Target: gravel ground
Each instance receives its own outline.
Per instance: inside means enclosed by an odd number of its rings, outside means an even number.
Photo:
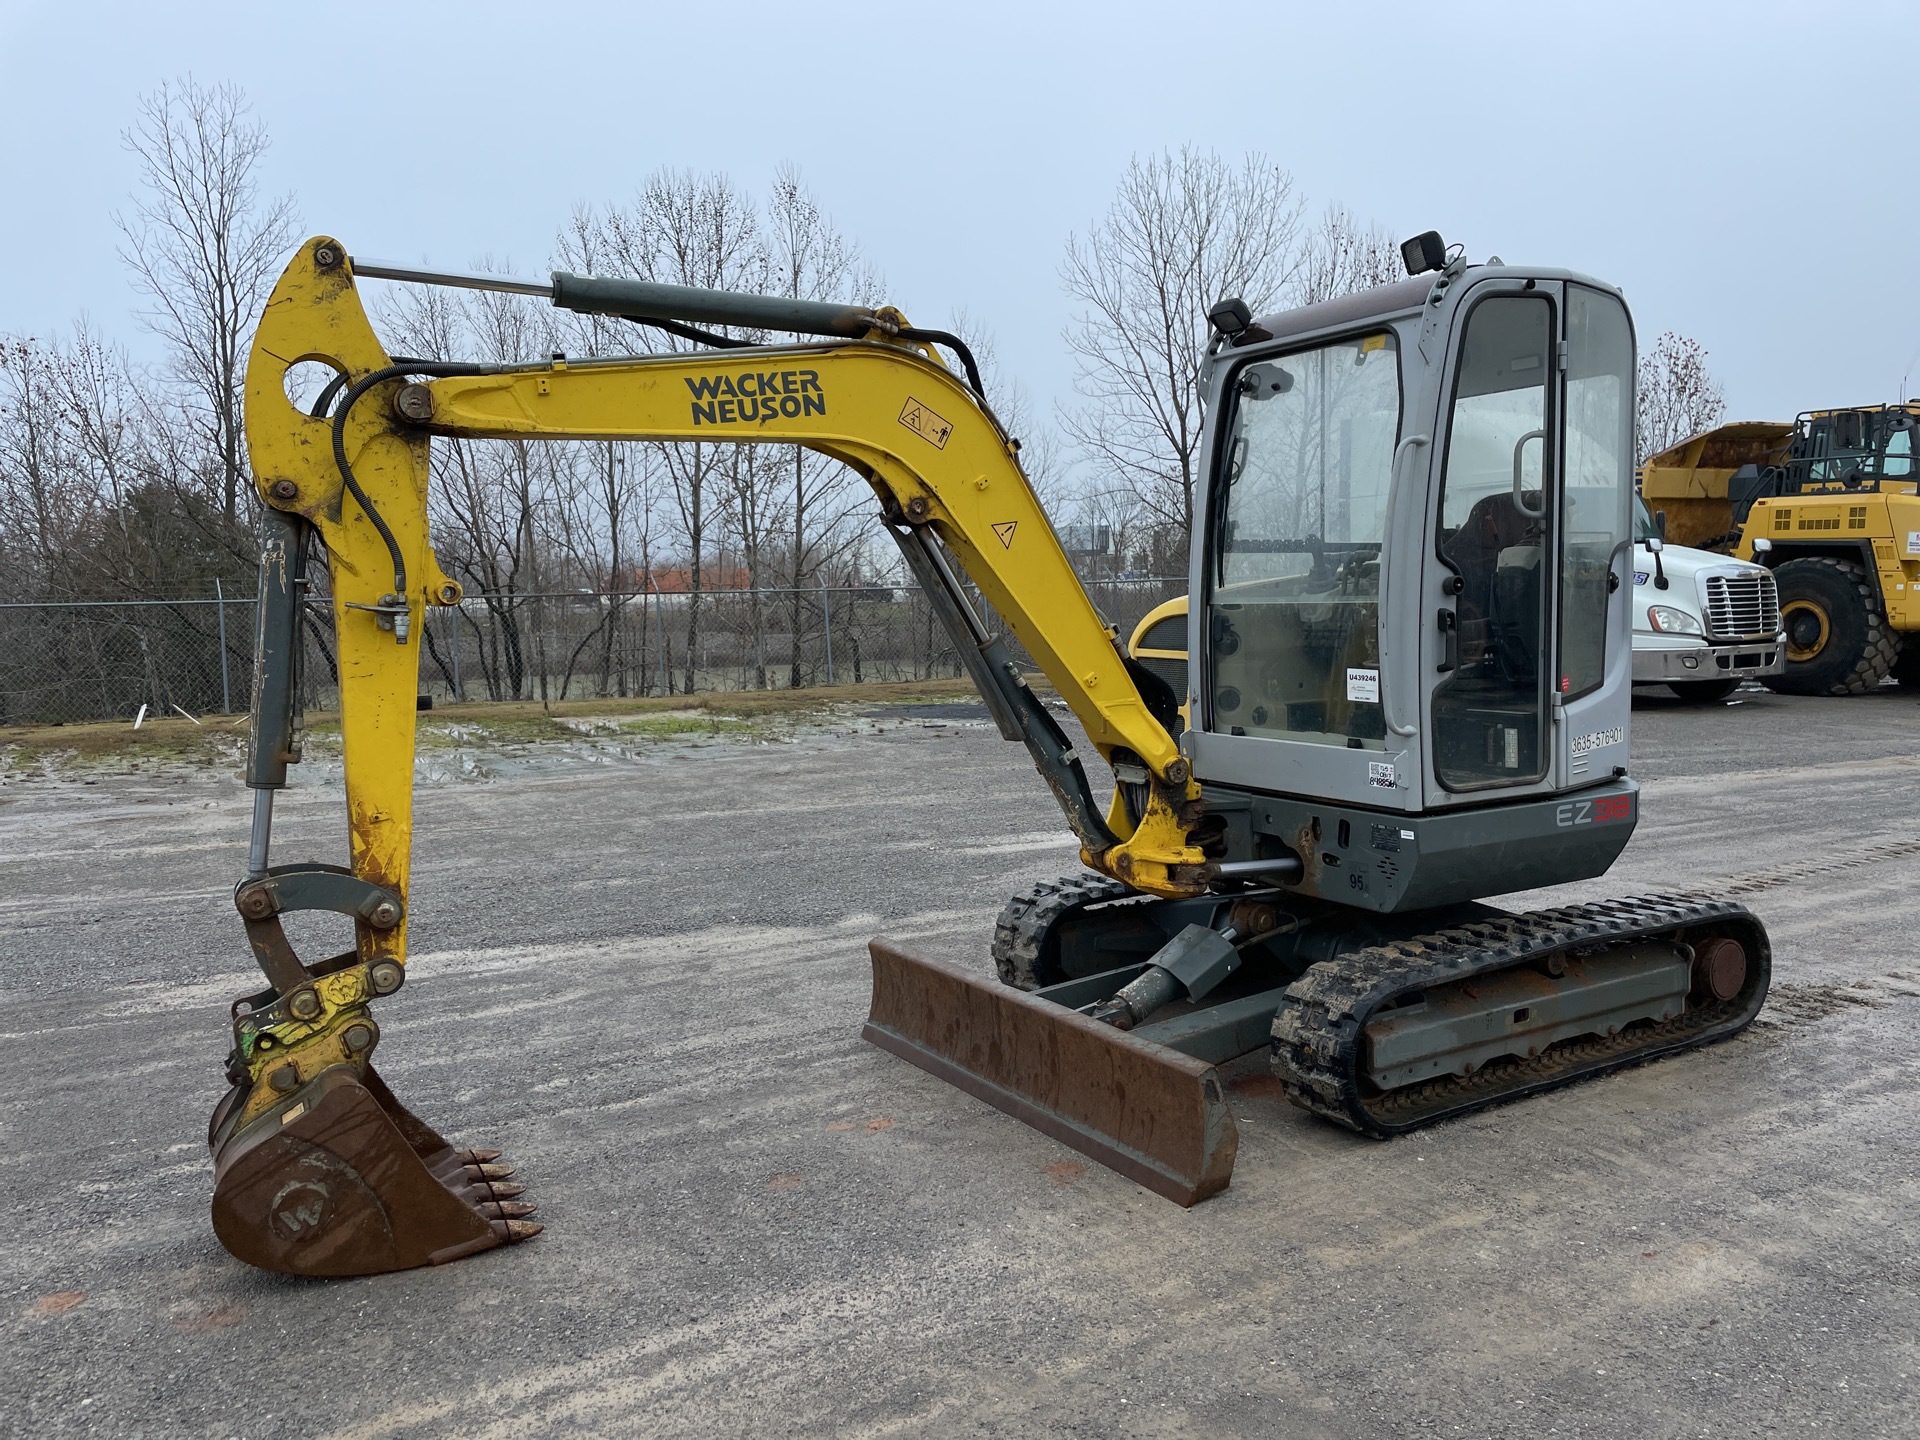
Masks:
[[[799,729],[785,744],[582,742],[436,753],[420,791],[411,984],[383,1009],[382,1068],[404,1099],[454,1136],[507,1149],[550,1228],[537,1242],[437,1270],[325,1284],[264,1275],[229,1259],[210,1234],[204,1120],[219,1092],[228,1000],[257,985],[227,895],[244,859],[248,796],[230,772],[173,765],[0,768],[0,1148],[18,1206],[0,1257],[0,1432],[23,1435],[308,1437],[784,1434],[1690,1436],[1918,1434],[1920,1200],[1920,823],[1913,818],[1920,706],[1891,689],[1859,700],[1792,700],[1753,691],[1708,710],[1645,699],[1633,723],[1645,818],[1610,877],[1514,900],[1519,905],[1743,880],[1776,945],[1776,993],[1760,1024],[1728,1044],[1377,1145],[1286,1108],[1254,1063],[1232,1070],[1242,1149],[1231,1189],[1186,1212],[857,1040],[866,998],[865,938],[879,932],[984,969],[992,916],[1007,893],[1074,866],[1046,789],[971,706],[906,707]],[[276,857],[337,859],[345,846],[335,770],[318,765],[282,803]],[[310,955],[341,938],[319,926],[294,936]]]

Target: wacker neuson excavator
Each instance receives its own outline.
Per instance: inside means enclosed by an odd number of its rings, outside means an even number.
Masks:
[[[1208,316],[1206,473],[1195,506],[1185,695],[1127,654],[1076,578],[957,337],[913,327],[896,311],[563,274],[539,284],[357,262],[329,237],[302,246],[258,324],[246,385],[247,437],[265,513],[249,784],[256,790],[250,865],[234,896],[269,988],[235,1003],[229,1091],[212,1116],[215,1230],[232,1253],[262,1268],[314,1276],[363,1274],[449,1261],[538,1232],[496,1152],[456,1148],[398,1104],[370,1063],[381,1034],[371,1004],[403,986],[419,633],[425,608],[461,599],[429,547],[426,504],[431,437],[798,443],[862,474],[1004,736],[1024,742],[1065,813],[1089,872],[1009,901],[992,942],[999,980],[875,941],[869,1039],[1184,1205],[1228,1184],[1237,1138],[1216,1065],[1263,1048],[1293,1102],[1364,1135],[1381,1136],[1736,1033],[1762,1006],[1771,966],[1766,932],[1743,906],[1669,894],[1513,915],[1479,898],[1599,876],[1621,852],[1638,818],[1627,766],[1634,347],[1628,311],[1615,289],[1562,270],[1465,263],[1430,232],[1406,243],[1410,280],[1262,319],[1228,299]],[[357,277],[520,291],[706,343],[702,350],[500,366],[390,357],[363,313]],[[351,865],[269,864],[271,801],[300,752],[297,622],[311,537],[324,541],[338,649]],[[352,916],[355,949],[308,965],[289,947],[279,916],[303,909]],[[1026,681],[1011,638],[1058,692],[1115,781],[1104,807],[1068,735]],[[336,376],[307,411],[288,400],[286,371],[317,359]],[[800,344],[750,344],[701,326],[810,337]],[[1007,630],[996,634],[961,583],[963,571]]]

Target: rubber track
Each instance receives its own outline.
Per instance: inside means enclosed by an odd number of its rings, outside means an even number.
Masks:
[[[1138,891],[1120,881],[1090,872],[1035,884],[1026,894],[1009,898],[997,919],[991,954],[1002,982],[1030,992],[1047,983],[1036,972],[1050,931],[1066,916],[1093,904],[1141,895]]]
[[[1764,1000],[1770,975],[1770,950],[1765,930],[1745,905],[1693,895],[1654,895],[1605,901],[1476,922],[1363,950],[1314,966],[1289,988],[1273,1022],[1272,1069],[1294,1104],[1364,1134],[1383,1138],[1480,1108],[1730,1036],[1752,1021]],[[1613,1037],[1588,1037],[1556,1044],[1534,1058],[1495,1062],[1466,1077],[1444,1077],[1367,1098],[1360,1092],[1361,1037],[1372,1015],[1397,995],[1469,980],[1570,949],[1587,953],[1707,925],[1739,936],[1751,957],[1748,984],[1740,995],[1723,1004],[1695,1009],[1662,1024],[1630,1026]]]

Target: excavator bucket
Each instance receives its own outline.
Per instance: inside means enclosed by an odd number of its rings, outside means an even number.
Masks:
[[[907,953],[881,938],[870,943],[874,990],[864,1038],[1183,1206],[1191,1206],[1227,1188],[1236,1156],[1237,1132],[1215,1065],[1159,1042],[1094,1021],[1055,1000],[1020,991],[947,963]]]
[[[305,1276],[358,1276],[439,1264],[538,1234],[542,1227],[524,1219],[535,1207],[511,1198],[523,1192],[495,1150],[457,1150],[399,1103],[372,1067],[333,1065],[244,1122],[236,1123],[251,1108],[246,1087],[236,1087],[215,1111],[209,1137],[215,1160],[214,1228],[223,1245],[238,1258],[266,1270]]]

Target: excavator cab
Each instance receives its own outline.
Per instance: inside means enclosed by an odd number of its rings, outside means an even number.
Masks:
[[[1212,467],[1198,509],[1206,525],[1192,552],[1192,725],[1182,742],[1216,812],[1248,815],[1229,860],[1290,851],[1304,862],[1303,890],[1362,909],[1391,912],[1601,874],[1632,833],[1636,788],[1626,779],[1634,356],[1631,322],[1617,291],[1566,272],[1455,264],[1439,274],[1267,318],[1215,343],[1210,359]],[[1315,824],[1367,835],[1395,816],[1393,852],[1301,841]],[[1560,796],[1576,790],[1612,819],[1583,825],[1559,824]],[[1476,859],[1461,867],[1448,839],[1473,812]],[[1483,863],[1486,844],[1499,843],[1532,879]]]

